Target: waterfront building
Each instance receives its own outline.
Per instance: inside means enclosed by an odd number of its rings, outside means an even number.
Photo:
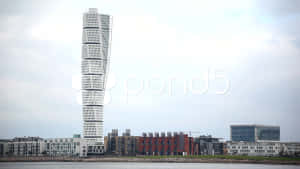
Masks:
[[[188,135],[183,133],[184,132],[178,132],[180,133],[174,132],[175,133],[168,132],[167,135],[163,132],[160,136],[159,133],[148,133],[150,134],[143,133],[142,137],[139,138],[138,147],[138,153],[144,155],[192,155],[193,153],[193,139],[192,137],[188,137]]]
[[[12,141],[8,142],[8,151],[7,155],[10,156],[38,156],[42,155],[43,148],[44,144],[43,143],[43,139],[39,137],[15,137]]]
[[[110,155],[128,155],[133,156],[131,155],[136,155],[137,149],[138,136],[131,136],[130,130],[128,128],[120,137],[118,134],[118,130],[114,128],[110,134],[109,132],[107,137],[105,137],[105,154]]]
[[[106,81],[108,72],[109,56],[111,36],[111,23],[112,21],[111,16],[108,15],[98,14],[97,9],[91,8],[88,12],[83,14],[83,22],[82,45],[82,94],[83,116],[83,137],[87,140],[88,146],[88,154],[102,154],[104,151],[104,143],[103,124],[104,120],[103,115],[103,111],[105,88]]]
[[[197,155],[222,155],[224,152],[224,143],[220,141],[220,139],[219,138],[215,138],[210,135],[206,136],[202,135],[203,136],[195,137],[194,140],[194,154]]]
[[[231,141],[243,141],[248,142],[267,141],[280,141],[280,128],[279,126],[275,126],[257,125],[231,125],[230,128],[230,133]]]
[[[237,155],[256,156],[279,156],[282,151],[281,143],[279,142],[232,142],[230,141],[226,143],[226,154],[233,155]]]
[[[13,139],[8,141],[0,141],[0,153],[4,156],[18,156],[22,157],[37,156],[72,156],[83,157],[87,156],[87,141],[84,139],[79,137],[75,138],[76,137],[70,138],[49,138],[45,139],[38,137],[17,137]]]
[[[282,144],[282,152],[280,154],[281,156],[285,156],[300,157],[300,142],[284,142],[280,143]]]
[[[73,138],[53,138],[45,139],[44,142],[44,148],[42,154],[49,156],[73,156],[86,157],[87,155],[87,142],[86,140],[81,138],[76,135],[76,137],[73,136]]]

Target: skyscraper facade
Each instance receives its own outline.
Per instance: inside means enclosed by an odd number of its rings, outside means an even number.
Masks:
[[[104,149],[104,142],[103,125],[104,121],[103,114],[103,110],[105,90],[106,79],[108,71],[110,45],[111,37],[111,23],[112,19],[111,16],[107,15],[98,14],[97,9],[91,7],[88,12],[83,14],[82,51],[82,94],[83,116],[83,137],[87,140],[88,144],[88,154],[99,154],[103,153]]]

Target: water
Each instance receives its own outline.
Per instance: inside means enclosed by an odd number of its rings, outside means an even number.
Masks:
[[[120,162],[115,163],[107,162],[20,162],[16,163],[4,162],[0,164],[0,169],[300,169],[300,166],[290,165],[272,165],[250,164],[223,164],[217,163],[219,164],[209,163],[134,163],[130,162],[126,163]]]

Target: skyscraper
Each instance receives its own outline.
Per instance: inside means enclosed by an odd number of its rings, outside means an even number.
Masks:
[[[104,149],[104,142],[103,125],[104,121],[103,114],[103,109],[105,90],[106,79],[108,71],[110,45],[111,37],[111,16],[107,15],[98,14],[97,9],[91,7],[88,12],[83,14],[83,22],[82,45],[82,94],[83,116],[83,136],[88,142],[88,154],[99,154],[103,153]]]

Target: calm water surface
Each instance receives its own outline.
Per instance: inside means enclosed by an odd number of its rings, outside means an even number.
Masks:
[[[196,163],[122,163],[100,162],[102,163],[96,162],[88,162],[90,163],[82,162],[30,162],[20,163],[22,162],[14,163],[10,163],[0,163],[0,169],[300,169],[300,166],[286,165],[271,165],[249,164],[230,164]]]

